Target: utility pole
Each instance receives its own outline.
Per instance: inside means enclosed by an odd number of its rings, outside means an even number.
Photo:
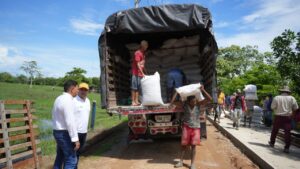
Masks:
[[[135,0],[134,2],[135,8],[138,8],[139,6],[139,4],[141,0]]]

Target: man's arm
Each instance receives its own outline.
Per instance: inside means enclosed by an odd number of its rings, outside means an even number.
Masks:
[[[170,103],[171,106],[173,104],[178,94],[175,90],[175,93],[174,93]]]
[[[68,132],[72,142],[74,142],[76,144],[75,151],[78,147],[78,150],[80,145],[79,142],[77,130],[77,127],[75,123],[74,110],[74,103],[75,102],[67,100],[64,106],[64,111],[63,111]]]
[[[201,85],[200,89],[202,93],[204,93],[205,96],[204,97],[206,98],[198,103],[202,105],[205,104],[206,104],[212,101],[212,98],[210,94],[205,90],[203,85]]]
[[[243,105],[244,111],[247,112],[248,111],[247,104],[245,98],[246,97],[242,97]]]
[[[296,100],[293,96],[293,105],[292,110],[295,111],[299,108],[299,105],[298,105]]]
[[[235,104],[236,97],[233,97],[231,100],[230,110],[231,109],[233,111],[235,107],[234,108]]]
[[[271,105],[271,109],[274,110],[277,108],[277,101],[276,96],[272,101]]]
[[[143,76],[145,76],[144,71],[142,68],[142,64],[144,64],[142,62],[144,61],[141,61],[137,62],[138,69],[140,70]]]
[[[143,57],[141,53],[137,51],[135,54],[135,60],[137,64],[137,66],[139,70],[142,74],[144,76],[145,76],[144,71],[142,67],[144,60],[142,59]]]

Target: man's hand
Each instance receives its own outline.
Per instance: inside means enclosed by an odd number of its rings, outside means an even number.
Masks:
[[[202,84],[200,87],[201,92],[202,91],[204,90],[204,86]]]
[[[168,107],[169,109],[173,109],[177,107],[176,106],[174,103],[170,103]]]
[[[80,142],[78,140],[76,143],[75,141],[75,145],[74,149],[75,151],[79,150],[80,146]]]

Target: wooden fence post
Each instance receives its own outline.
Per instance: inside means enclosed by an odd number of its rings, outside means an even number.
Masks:
[[[28,122],[30,135],[30,139],[32,146],[31,146],[33,151],[33,155],[35,164],[35,168],[38,169],[40,168],[39,161],[37,153],[36,143],[34,132],[32,116],[31,111],[31,102],[28,100],[26,100],[26,106],[27,114],[26,114],[28,118]]]
[[[9,141],[8,130],[7,126],[6,115],[5,111],[4,102],[2,101],[0,101],[0,108],[1,118],[1,122],[3,133],[4,146],[5,150],[6,157],[7,161],[6,159],[6,164],[8,169],[12,169],[13,168],[11,154]]]
[[[95,118],[96,110],[96,102],[97,101],[93,100],[92,107],[92,111],[91,122],[90,126],[93,131],[94,129]]]

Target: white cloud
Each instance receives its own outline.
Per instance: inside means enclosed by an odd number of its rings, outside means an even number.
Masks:
[[[87,72],[86,76],[90,77],[99,76],[100,72],[100,64],[99,60],[98,51],[91,49],[76,47],[70,47],[66,46],[62,47],[58,46],[51,46],[51,48],[43,46],[27,46],[22,44],[22,46],[15,47],[0,45],[0,72],[8,72],[14,74],[23,74],[22,70],[20,70],[20,67],[24,61],[28,61],[33,60],[37,61],[38,65],[41,69],[43,76],[59,77],[63,77],[66,72],[70,71],[74,67],[79,67],[85,69]],[[25,51],[26,55],[22,53]]]
[[[74,19],[70,19],[70,25],[74,32],[79,34],[86,35],[95,36],[99,36],[100,33],[104,26],[105,25],[101,24],[89,19],[80,19],[72,18]]]
[[[3,72],[4,71],[8,71],[12,70],[16,71],[16,68],[20,68],[18,67],[26,60],[28,60],[19,50],[13,47],[3,46],[5,45],[0,45],[0,66]]]
[[[245,16],[239,21],[239,25],[236,29],[241,32],[231,36],[217,36],[217,41],[221,47],[229,46],[232,44],[243,46],[248,45],[257,45],[260,51],[271,51],[270,43],[274,38],[282,33],[286,29],[291,29],[295,31],[299,31],[300,27],[300,22],[298,21],[300,17],[300,1],[296,0],[284,0],[286,1],[278,0],[261,0],[256,10],[249,14]]]

